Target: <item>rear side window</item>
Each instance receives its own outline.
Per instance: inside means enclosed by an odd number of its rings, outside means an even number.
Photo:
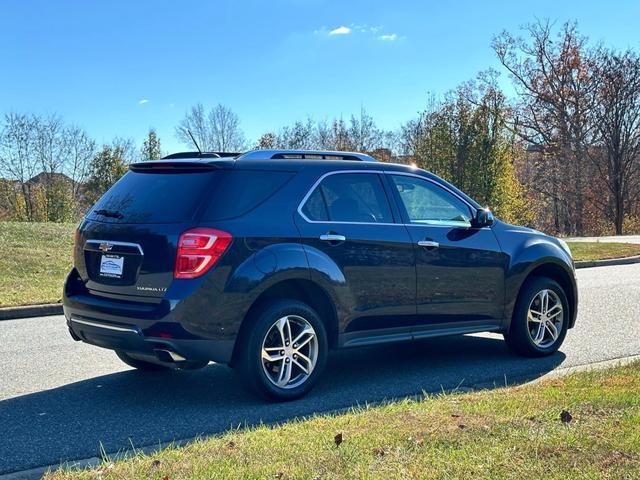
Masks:
[[[202,196],[220,173],[217,172],[173,173],[158,173],[136,172],[130,171],[125,174],[96,204],[88,215],[90,219],[106,222],[127,223],[176,223],[191,220],[202,200]]]
[[[234,218],[242,215],[259,206],[287,183],[293,176],[293,172],[273,171],[241,170],[231,170],[225,172],[216,185],[209,198],[209,203],[202,217],[202,221],[213,221]]]
[[[389,204],[379,175],[368,173],[341,173],[327,176],[322,181],[310,195],[302,208],[302,212],[310,221],[330,221],[356,223],[393,223],[393,219]]]

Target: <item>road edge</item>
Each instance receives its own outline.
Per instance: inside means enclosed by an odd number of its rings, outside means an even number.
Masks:
[[[583,268],[606,266],[624,265],[640,263],[640,254],[635,256],[627,257],[611,259],[595,260],[575,261],[574,263],[576,269]]]
[[[30,305],[14,307],[0,307],[0,321],[5,320],[10,320],[34,317],[57,315],[63,314],[62,304],[58,303],[56,304],[52,304]]]
[[[45,473],[55,471],[61,467],[85,469],[98,467],[101,463],[124,459],[141,453],[149,455],[171,446],[178,447],[186,445],[199,439],[215,436],[220,434],[215,434],[208,436],[199,436],[167,442],[160,442],[138,448],[120,451],[106,454],[104,460],[96,457],[67,461],[26,470],[0,474],[0,480],[32,480],[42,478]],[[630,364],[640,360],[640,355],[632,355],[585,364],[558,368],[536,378],[516,386],[518,388],[528,383],[538,383],[546,380],[565,376],[579,372],[599,370]],[[448,393],[465,392],[495,387],[494,383],[480,382],[469,387],[444,390]],[[347,407],[329,412],[324,412],[323,415],[346,413],[354,407]],[[520,377],[513,377],[510,382],[516,382],[520,379],[527,379],[528,375]],[[391,400],[384,400],[379,402],[370,403],[369,407],[385,403]],[[424,398],[424,394],[417,394],[406,398],[412,398],[419,399]]]

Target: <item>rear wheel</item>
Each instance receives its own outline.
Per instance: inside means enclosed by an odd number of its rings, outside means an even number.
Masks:
[[[240,340],[237,371],[243,383],[251,389],[268,398],[278,400],[291,400],[303,396],[314,386],[326,363],[327,351],[327,341],[325,327],[315,311],[302,302],[285,300],[273,303],[255,318],[254,322]]]
[[[505,339],[512,350],[520,355],[531,356],[545,356],[556,352],[563,342],[567,332],[569,318],[569,309],[565,292],[557,282],[547,277],[534,277],[524,285],[517,300],[513,315],[509,333],[505,335]]]

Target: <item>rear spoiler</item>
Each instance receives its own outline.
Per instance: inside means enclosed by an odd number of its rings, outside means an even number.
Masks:
[[[218,170],[229,164],[229,162],[225,161],[201,161],[195,160],[191,161],[179,160],[158,160],[156,161],[149,161],[134,163],[129,165],[129,170],[136,172],[155,172],[159,173],[164,172],[176,172],[178,171],[186,173],[190,172]]]
[[[223,158],[236,157],[242,154],[241,153],[235,152],[179,152],[164,156],[161,160],[178,159],[193,159],[200,158],[198,159],[209,158]]]

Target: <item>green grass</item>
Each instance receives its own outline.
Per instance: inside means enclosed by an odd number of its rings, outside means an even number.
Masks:
[[[61,298],[63,282],[72,264],[73,235],[74,225],[68,224],[42,223],[0,222],[0,307],[59,302]]]
[[[262,426],[253,429],[233,431],[218,437],[200,440],[181,448],[169,448],[148,456],[142,454],[87,470],[61,470],[45,475],[47,480],[110,479],[251,479],[255,478],[310,479],[366,478],[393,479],[419,478],[564,479],[640,479],[640,362],[603,371],[584,372],[525,386],[469,393],[429,396],[419,400],[406,400],[377,407],[355,409],[345,414],[320,416],[272,427]],[[569,424],[560,420],[562,409],[573,416]],[[338,447],[333,439],[341,433],[343,440]]]
[[[626,257],[640,255],[640,245],[636,244],[601,242],[568,242],[573,255],[574,260],[578,261],[589,260],[608,259]]]

